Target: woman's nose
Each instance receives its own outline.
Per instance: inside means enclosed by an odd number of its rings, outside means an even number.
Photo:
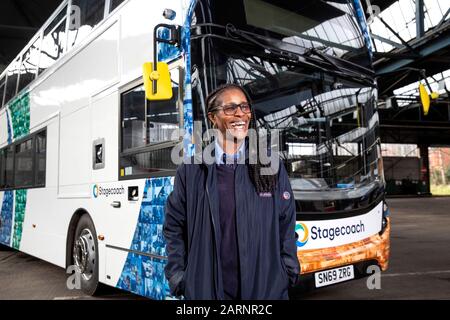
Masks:
[[[239,105],[236,109],[236,111],[234,115],[237,116],[241,117],[242,116],[246,114],[242,111],[242,110],[240,106]]]

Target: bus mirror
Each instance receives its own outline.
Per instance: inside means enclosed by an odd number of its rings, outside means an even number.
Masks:
[[[144,63],[143,68],[144,86],[147,100],[167,100],[172,98],[172,90],[170,74],[167,63],[162,62],[158,62],[158,49],[157,45],[159,42],[166,43],[177,46],[177,47],[181,45],[180,27],[176,25],[159,24],[154,27],[153,42],[153,63]]]
[[[430,98],[427,91],[425,87],[421,82],[419,85],[419,90],[420,98],[423,109],[424,115],[427,115],[429,110],[430,104]]]
[[[143,68],[143,76],[145,93],[147,100],[167,100],[171,99],[173,94],[172,90],[171,79],[168,64],[163,62],[157,62],[157,69],[153,71],[153,63],[149,62],[150,63],[144,63]]]
[[[158,24],[155,28],[154,35],[156,42],[168,43],[169,44],[179,47],[181,43],[181,29],[179,26],[175,25],[162,24]]]

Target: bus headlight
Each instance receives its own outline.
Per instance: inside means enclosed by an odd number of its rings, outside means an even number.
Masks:
[[[382,222],[382,230],[384,230],[387,226],[387,221],[386,217],[383,217]]]
[[[383,205],[383,217],[388,217],[390,215],[390,211],[388,206],[386,202],[384,200]]]
[[[387,218],[389,215],[389,208],[386,202],[384,200],[383,205],[383,210],[381,230],[380,229],[379,235],[381,236],[384,232],[387,227],[388,223],[388,219]]]
[[[382,225],[381,229],[379,233],[380,236],[382,236],[386,229],[388,224],[388,222],[387,218],[383,216],[382,221]]]

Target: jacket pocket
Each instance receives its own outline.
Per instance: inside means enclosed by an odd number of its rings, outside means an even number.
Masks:
[[[185,283],[186,271],[178,271],[177,273],[173,275],[169,281],[169,285],[170,289],[172,295],[179,297],[184,295],[185,287]]]

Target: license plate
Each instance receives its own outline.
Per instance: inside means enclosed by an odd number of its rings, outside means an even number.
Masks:
[[[354,268],[352,264],[347,266],[341,267],[333,269],[317,272],[315,274],[315,284],[316,288],[322,287],[341,282],[349,280],[354,279]]]

